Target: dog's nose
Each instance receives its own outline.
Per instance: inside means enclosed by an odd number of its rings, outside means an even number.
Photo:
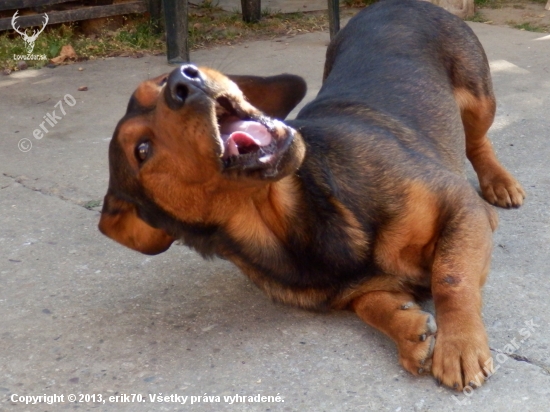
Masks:
[[[169,106],[173,109],[181,108],[189,97],[200,90],[204,84],[204,77],[198,68],[191,64],[185,64],[176,69],[169,75],[165,92],[166,100]]]

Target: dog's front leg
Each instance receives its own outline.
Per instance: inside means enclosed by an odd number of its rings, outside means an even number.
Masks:
[[[374,291],[365,293],[352,301],[351,307],[363,321],[384,333],[394,340],[397,345],[401,365],[407,370],[415,375],[426,373],[430,371],[431,359],[434,348],[435,338],[437,327],[432,315],[421,310],[414,300],[413,296],[407,293],[403,293],[383,291]]]
[[[432,373],[441,383],[461,391],[465,385],[480,385],[488,373],[485,366],[491,356],[481,315],[482,298],[481,289],[489,270],[492,245],[491,211],[480,205],[471,207],[465,207],[454,215],[446,225],[437,244],[432,272],[432,286],[438,330],[432,362]]]

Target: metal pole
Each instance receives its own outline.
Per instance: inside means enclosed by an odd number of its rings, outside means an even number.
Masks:
[[[261,19],[261,0],[241,0],[242,12],[244,22],[252,23],[257,22]]]
[[[187,0],[163,0],[164,4],[164,10],[166,31],[167,59],[170,64],[180,64],[189,62],[188,33],[188,4]]]
[[[337,33],[340,29],[339,5],[339,0],[328,0],[329,25],[330,39],[332,40]]]

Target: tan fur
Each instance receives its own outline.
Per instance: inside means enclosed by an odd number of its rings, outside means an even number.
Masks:
[[[163,231],[151,227],[138,217],[134,206],[126,202],[118,201],[113,197],[111,197],[113,203],[111,206],[113,214],[103,213],[99,226],[100,231],[118,242],[142,253],[149,254],[157,254],[167,249],[175,240]]]
[[[156,104],[158,95],[161,88],[159,85],[160,82],[168,76],[164,74],[148,81],[142,82],[138,87],[134,93],[134,96],[141,106],[145,108],[153,108]]]
[[[279,302],[289,305],[307,309],[319,310],[323,308],[327,309],[331,308],[330,292],[322,289],[306,288],[296,288],[283,286],[278,282],[256,271],[250,267],[238,257],[231,257],[232,262],[260,288],[265,293],[273,300]]]
[[[372,291],[361,296],[352,302],[352,308],[363,321],[381,331],[394,340],[398,348],[400,362],[403,367],[415,375],[423,374],[430,371],[431,359],[434,344],[435,324],[431,315],[421,310],[418,305],[414,304],[414,297],[406,293],[382,291]]]
[[[433,258],[433,254],[437,235],[440,204],[434,192],[421,184],[412,182],[408,185],[407,194],[406,209],[401,213],[400,218],[395,220],[378,238],[375,248],[375,257],[376,261],[386,273],[391,273],[398,276],[405,276],[417,278],[419,283],[429,284],[429,273]]]
[[[454,230],[451,235],[440,240],[441,245],[436,252],[432,272],[432,291],[436,308],[436,320],[439,327],[434,353],[432,370],[435,376],[439,376],[444,384],[460,390],[471,381],[475,379],[476,375],[483,372],[483,365],[490,357],[486,334],[481,317],[481,289],[489,270],[492,247],[492,228],[482,208],[470,208],[462,210],[453,217]]]
[[[244,199],[236,194],[234,199],[229,200],[230,206],[225,205],[223,213],[227,216],[227,227],[228,233],[242,244],[252,245],[259,248],[275,248],[281,240],[285,241],[287,231],[288,219],[295,209],[297,193],[293,177],[287,177],[278,182],[272,183],[252,194],[250,198]]]
[[[464,88],[457,88],[454,92],[457,103],[461,111],[466,137],[466,153],[478,176],[484,197],[489,203],[504,207],[520,207],[526,195],[524,190],[517,180],[502,166],[496,157],[493,147],[486,134],[493,121],[494,117],[496,104],[494,98],[488,96],[477,98]]]
[[[349,209],[335,199],[330,199],[338,212],[343,218],[346,225],[345,229],[350,242],[353,247],[355,254],[363,258],[365,257],[370,245],[358,220]]]

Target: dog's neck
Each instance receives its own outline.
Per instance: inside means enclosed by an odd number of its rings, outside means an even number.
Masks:
[[[289,176],[276,182],[270,183],[247,195],[240,197],[240,201],[230,207],[225,229],[230,237],[243,244],[252,244],[269,249],[275,247],[286,238],[291,217],[295,211],[299,195],[298,183],[295,177]]]

